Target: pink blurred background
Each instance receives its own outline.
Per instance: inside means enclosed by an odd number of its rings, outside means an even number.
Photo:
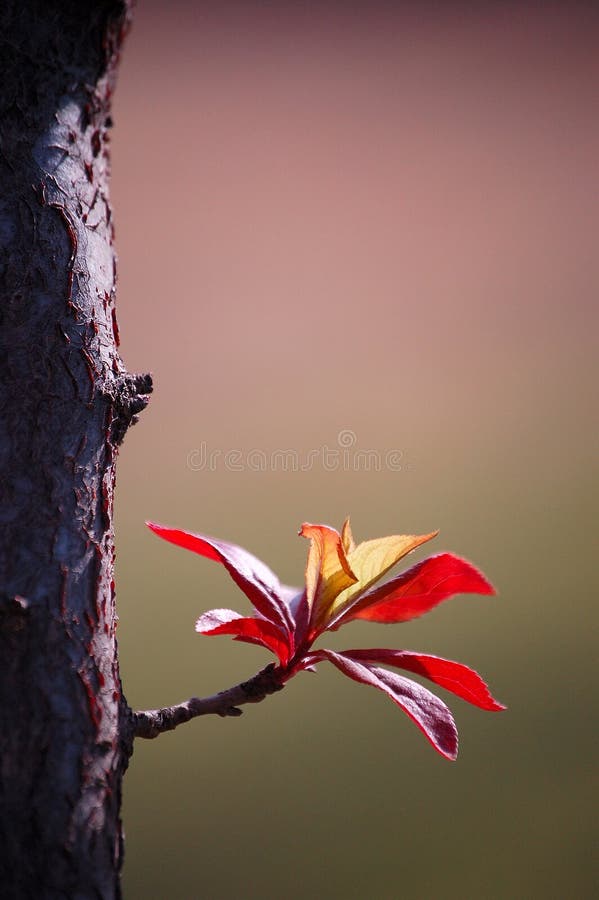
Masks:
[[[156,388],[150,407],[126,441],[120,462],[117,527],[120,640],[125,691],[132,706],[154,706],[228,687],[268,661],[256,648],[195,636],[193,619],[211,606],[247,607],[221,569],[156,541],[142,526],[148,518],[237,541],[266,560],[290,584],[302,579],[306,545],[294,535],[304,519],[338,525],[350,511],[358,538],[442,528],[434,550],[448,549],[475,560],[498,586],[500,598],[459,598],[407,627],[356,625],[335,637],[335,646],[407,646],[462,660],[481,670],[510,711],[493,717],[452,699],[463,746],[454,767],[437,757],[412,725],[389,702],[323,668],[235,721],[204,720],[137,748],[126,783],[127,896],[161,898],[336,898],[591,897],[592,892],[592,718],[591,617],[597,590],[587,536],[597,523],[591,505],[597,476],[596,379],[597,307],[598,13],[593,4],[156,2],[141,0],[124,54],[115,110],[113,189],[119,258],[119,315],[124,359],[131,371],[153,370]],[[296,472],[271,463],[277,451],[292,451],[301,465],[314,450],[314,464]],[[355,462],[364,450],[376,450],[381,469]],[[322,448],[338,451],[336,468],[324,466]],[[203,452],[217,453],[213,467],[200,465]]]

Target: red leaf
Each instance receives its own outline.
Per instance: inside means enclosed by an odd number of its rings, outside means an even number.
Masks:
[[[310,622],[310,610],[306,590],[296,593],[289,603],[292,618],[294,622],[294,634],[295,648],[299,647],[307,635]]]
[[[452,554],[445,553],[425,559],[397,577],[363,595],[341,618],[335,625],[335,630],[342,624],[355,619],[360,619],[383,623],[395,623],[409,620],[424,614],[449,597],[458,593],[476,593],[490,595],[495,593],[494,588],[472,564]]]
[[[235,640],[260,645],[268,649],[276,655],[283,666],[288,663],[290,652],[290,648],[285,636],[276,625],[268,621],[251,617],[244,617],[234,611],[226,609],[215,609],[205,613],[197,620],[195,628],[197,632],[206,635],[220,635],[224,634],[233,635]]]
[[[397,674],[382,668],[366,665],[348,657],[344,654],[324,649],[311,653],[308,661],[314,662],[325,659],[329,660],[344,674],[355,681],[372,686],[386,693],[413,721],[437,751],[448,759],[455,760],[458,750],[458,738],[456,726],[450,711],[441,700],[421,685]]]
[[[235,582],[246,595],[260,614],[273,623],[280,626],[289,634],[293,629],[289,608],[281,595],[279,580],[271,570],[260,560],[242,548],[235,545],[206,536],[194,534],[181,530],[168,528],[148,521],[147,526],[156,534],[163,539],[207,558],[223,564]]]
[[[460,663],[430,655],[391,649],[358,649],[342,651],[345,656],[364,663],[382,663],[413,672],[426,678],[481,709],[492,711],[503,711],[506,707],[493,698],[482,678],[472,669]]]

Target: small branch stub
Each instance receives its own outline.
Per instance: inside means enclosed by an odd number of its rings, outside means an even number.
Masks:
[[[106,390],[113,404],[113,416],[111,424],[111,439],[117,446],[121,444],[129,427],[137,422],[139,414],[145,409],[149,401],[149,396],[153,389],[152,377],[150,373],[142,374],[127,374],[117,379],[116,384],[113,390]]]

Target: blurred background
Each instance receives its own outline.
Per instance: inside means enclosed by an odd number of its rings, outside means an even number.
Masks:
[[[301,584],[308,544],[295,535],[303,520],[339,525],[350,512],[357,539],[442,529],[431,551],[450,550],[473,560],[498,587],[498,598],[457,597],[422,619],[402,626],[351,625],[328,641],[329,646],[390,646],[431,652],[468,663],[481,672],[510,711],[490,715],[446,694],[460,730],[461,754],[454,765],[437,756],[413,724],[381,694],[349,681],[326,664],[235,720],[203,719],[136,748],[125,786],[127,898],[238,900],[489,898],[583,898],[595,896],[592,864],[596,733],[592,626],[597,595],[591,544],[598,444],[596,387],[598,255],[597,7],[591,3],[163,2],[141,0],[124,54],[115,107],[113,190],[119,258],[119,315],[123,355],[130,370],[154,372],[155,396],[121,451],[117,505],[118,591],[122,676],[130,705],[143,709],[215,692],[250,676],[270,660],[259,648],[194,634],[195,617],[216,605],[248,611],[249,605],[220,566],[158,541],[143,525],[146,518],[239,542],[267,562],[287,584]]]

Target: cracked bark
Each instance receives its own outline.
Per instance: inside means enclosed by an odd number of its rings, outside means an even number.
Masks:
[[[119,815],[122,777],[129,759],[133,737],[132,716],[122,696],[115,635],[112,511],[116,455],[127,428],[146,403],[152,379],[128,374],[119,356],[115,306],[115,262],[112,221],[108,195],[110,106],[120,47],[130,19],[130,0],[5,0],[0,11],[0,494],[0,890],[2,898],[118,898],[123,839]]]

